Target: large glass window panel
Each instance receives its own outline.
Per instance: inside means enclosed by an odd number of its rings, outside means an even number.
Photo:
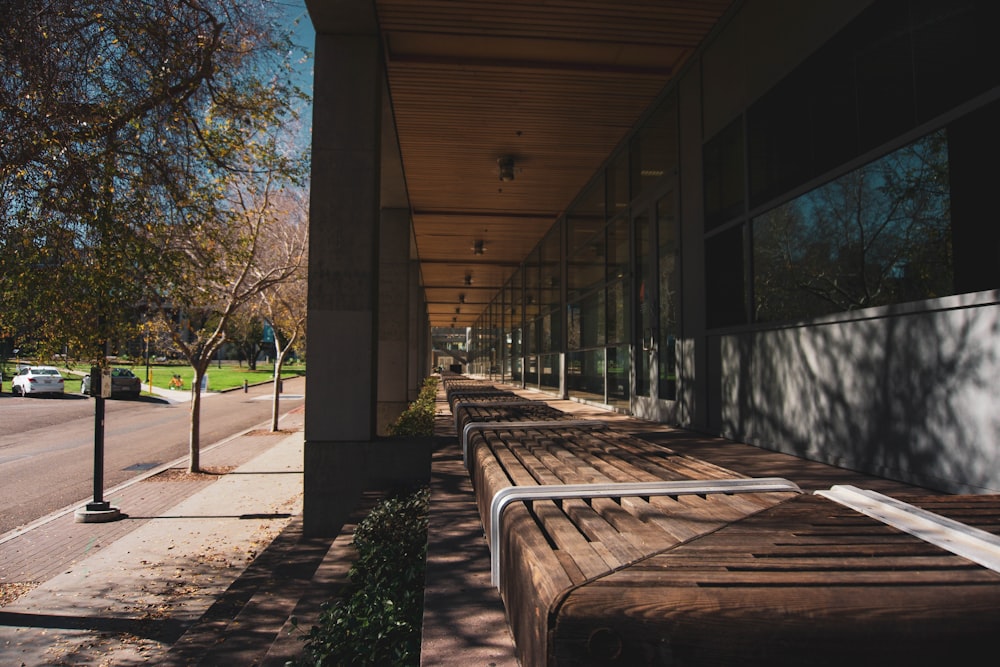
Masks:
[[[606,247],[606,259],[607,273],[606,277],[607,281],[619,280],[627,276],[630,268],[629,237],[629,223],[627,217],[620,217],[608,225]]]
[[[947,135],[943,129],[841,177],[760,216],[753,220],[754,291],[756,320],[765,321],[807,318],[824,314],[947,295],[953,293],[953,277]]]
[[[541,243],[540,270],[541,311],[545,312],[560,309],[561,285],[561,240],[562,221],[560,220],[550,230]]]
[[[658,228],[659,300],[658,381],[658,397],[663,400],[677,400],[677,341],[680,336],[680,300],[681,296],[680,281],[680,246],[676,196],[672,192],[658,202],[657,209]]]
[[[526,319],[537,317],[539,311],[540,295],[539,265],[540,261],[539,249],[536,247],[528,256],[523,266],[525,291],[524,300],[524,313]]]
[[[568,228],[568,243],[570,255],[589,242],[594,235],[603,229],[606,221],[605,205],[606,189],[603,173],[589,184],[576,202],[572,205],[567,214],[566,221]]]
[[[769,92],[749,109],[747,119],[750,201],[756,203],[767,200],[800,182],[810,174],[813,154],[809,139],[811,133],[808,90],[795,75],[787,78]]]
[[[520,382],[522,379],[522,351],[521,344],[522,330],[516,327],[511,333],[511,376],[514,381]]]
[[[567,357],[566,381],[568,394],[573,397],[602,402],[605,401],[605,350],[601,348],[570,353]]]
[[[541,356],[540,379],[540,386],[552,389],[559,389],[559,354],[547,354]]]
[[[712,229],[729,220],[743,213],[745,197],[744,135],[742,117],[739,117],[705,144],[703,152],[704,158],[704,177],[705,223],[707,229]]]
[[[949,178],[951,186],[952,243],[954,256],[955,293],[964,293],[1000,288],[1000,210],[996,205],[996,188],[1000,180],[1000,160],[995,159],[1000,153],[1000,100],[962,118],[948,127]]]
[[[539,382],[539,369],[538,367],[539,357],[535,355],[528,355],[525,360],[526,367],[525,372],[525,384],[528,386],[532,386],[537,387]]]
[[[580,342],[582,347],[590,347],[606,344],[605,293],[603,288],[590,293],[580,301]]]
[[[526,354],[535,354],[538,350],[538,332],[537,321],[533,319],[525,322],[524,350]]]
[[[650,346],[655,319],[654,280],[654,268],[652,260],[652,230],[648,214],[644,213],[635,217],[635,272],[638,283],[636,297],[638,310],[637,314],[639,331],[637,337],[641,337],[641,349],[637,350],[636,392],[638,396],[650,396]]]
[[[609,219],[626,212],[631,199],[629,184],[630,175],[628,151],[623,148],[613,159],[607,170],[607,205],[606,212]]]
[[[623,407],[628,407],[630,398],[630,345],[621,345],[607,348],[606,352],[607,360],[607,403],[612,406]]]
[[[629,338],[629,317],[631,311],[629,307],[628,290],[629,281],[621,280],[607,285],[607,301],[606,305],[607,315],[607,331],[606,338],[608,343],[628,342]]]
[[[739,225],[712,236],[706,242],[706,281],[707,323],[710,328],[742,324],[746,323],[746,306],[744,244],[744,225]]]
[[[676,96],[672,94],[661,102],[654,111],[638,130],[631,143],[632,176],[633,198],[638,197],[644,192],[649,191],[666,176],[676,173],[678,162],[678,118]]]
[[[568,268],[570,297],[574,298],[581,293],[605,282],[606,276],[605,264],[606,266],[607,245],[603,231],[592,237],[590,243],[581,247],[571,255]]]
[[[995,35],[996,26],[1000,23],[1000,3],[974,0],[954,0],[948,3],[927,1],[912,3],[910,9],[913,29],[914,77],[917,94],[918,122],[931,119],[967,100],[1000,84],[1000,68],[995,66],[1000,60],[1000,42]]]
[[[857,85],[857,111],[860,145],[862,151],[876,147],[915,126],[916,120],[915,94],[913,81],[911,36],[904,27],[899,5],[894,2],[872,3],[866,13],[867,25],[857,33],[861,38],[855,57],[854,69]]]
[[[558,351],[561,346],[561,332],[560,328],[561,320],[560,315],[562,311],[551,311],[542,316],[538,321],[538,326],[540,333],[539,351],[544,352],[551,352]]]

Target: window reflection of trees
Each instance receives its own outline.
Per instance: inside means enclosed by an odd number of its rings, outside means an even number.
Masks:
[[[753,223],[756,320],[761,321],[786,320],[947,295],[953,291],[950,209],[946,134],[943,129],[756,218]]]

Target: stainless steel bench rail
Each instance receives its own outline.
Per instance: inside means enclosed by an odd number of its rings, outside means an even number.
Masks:
[[[786,492],[801,493],[801,489],[795,483],[783,478],[738,478],[734,479],[647,482],[523,486],[507,487],[496,492],[491,502],[490,517],[491,583],[500,589],[500,520],[505,509],[513,502],[528,500],[549,500],[573,498],[601,498],[724,494],[747,493]]]
[[[818,490],[813,493],[845,506],[960,556],[968,559],[996,572],[1000,572],[1000,536],[985,531],[920,508],[877,492],[848,485],[834,485],[828,490]]]

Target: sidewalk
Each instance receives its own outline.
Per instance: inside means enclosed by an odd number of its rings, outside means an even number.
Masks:
[[[261,584],[273,583],[279,567],[304,567],[306,583],[315,574],[333,541],[300,540],[302,484],[303,413],[301,408],[283,417],[280,434],[251,430],[202,450],[202,467],[208,474],[188,475],[181,460],[159,468],[106,493],[104,497],[128,516],[120,521],[104,524],[77,524],[72,510],[49,516],[27,528],[0,536],[0,603],[14,599],[0,608],[0,665],[34,665],[231,664],[263,664],[257,660],[202,662],[205,646],[196,657],[185,656],[182,647],[192,645],[186,635],[211,620],[214,645],[232,635],[233,628],[220,632],[220,601],[237,611],[246,611],[255,595],[274,595]],[[270,642],[256,637],[254,650],[266,652],[300,596],[286,586],[278,589],[292,609],[275,616],[274,627],[252,623],[254,633],[271,632]],[[271,566],[264,578],[237,586],[261,562]],[[225,622],[227,627],[240,625],[235,617]]]

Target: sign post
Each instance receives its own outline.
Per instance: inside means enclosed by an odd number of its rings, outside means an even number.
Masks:
[[[104,438],[105,400],[111,396],[111,373],[109,368],[91,367],[90,380],[90,395],[95,398],[94,447],[94,471],[93,500],[74,514],[77,523],[97,523],[114,521],[122,517],[120,510],[103,499],[104,473]]]

